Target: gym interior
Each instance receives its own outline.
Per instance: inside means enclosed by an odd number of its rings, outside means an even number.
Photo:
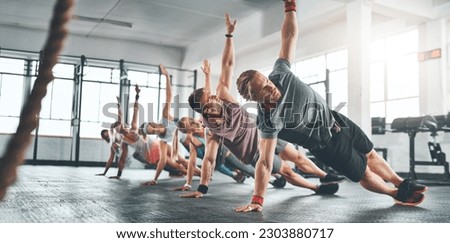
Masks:
[[[367,191],[358,184],[349,180],[339,184],[339,191],[332,195],[318,195],[311,191],[288,184],[281,188],[269,184],[262,213],[237,213],[234,208],[248,204],[253,192],[254,179],[248,176],[242,184],[216,171],[210,183],[209,192],[201,199],[179,198],[182,193],[173,189],[186,183],[183,177],[174,177],[163,171],[156,186],[142,186],[141,182],[151,179],[156,172],[129,155],[120,179],[108,179],[117,173],[116,161],[106,176],[95,176],[103,171],[110,154],[110,145],[100,138],[100,130],[109,128],[117,119],[116,97],[120,98],[125,122],[131,123],[136,84],[141,88],[138,123],[159,121],[165,100],[166,85],[158,64],[164,64],[171,76],[174,101],[172,105],[174,117],[199,117],[187,104],[188,95],[205,84],[201,68],[204,58],[211,62],[212,88],[218,84],[225,34],[225,12],[238,21],[233,35],[236,59],[233,80],[244,70],[253,69],[269,74],[280,51],[280,27],[283,21],[283,5],[281,1],[267,0],[157,0],[145,1],[105,0],[87,1],[77,0],[68,27],[69,32],[57,64],[53,69],[54,80],[47,85],[47,92],[22,163],[17,169],[17,179],[8,189],[0,204],[0,223],[358,223],[450,223],[450,180],[448,156],[450,152],[450,66],[449,58],[450,30],[450,0],[297,0],[299,38],[292,70],[300,79],[324,97],[331,108],[347,116],[360,126],[372,141],[376,150],[400,176],[414,180],[429,187],[422,204],[412,207],[395,205],[393,198]],[[16,133],[22,108],[30,94],[37,76],[55,0],[0,0],[0,154],[7,154],[7,144]],[[229,90],[250,113],[256,113],[255,104],[246,102],[238,93],[234,82]],[[309,181],[319,184],[319,178],[297,171]],[[195,176],[190,190],[196,190],[201,178]],[[301,147],[296,148],[315,161],[314,157]],[[188,157],[190,153],[182,149],[181,154]],[[325,170],[330,169],[318,163]]]

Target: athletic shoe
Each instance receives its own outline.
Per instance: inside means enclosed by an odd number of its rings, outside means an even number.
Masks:
[[[340,183],[345,181],[346,179],[345,177],[332,174],[327,174],[324,178],[320,178],[320,181],[322,185],[326,185]]]
[[[322,184],[320,185],[318,185],[316,192],[318,194],[326,195],[327,194],[334,194],[338,191],[339,187],[339,185],[337,184],[330,184],[326,185]]]
[[[234,177],[233,175],[233,179],[238,183],[243,183],[245,180],[246,179],[245,175],[241,173],[237,173]]]
[[[424,194],[415,192],[413,192],[412,195],[406,198],[404,197],[398,193],[396,198],[395,199],[395,204],[405,206],[415,206],[423,202],[425,198]],[[399,191],[400,193],[400,190]]]
[[[414,192],[418,192],[422,193],[426,191],[427,191],[428,187],[424,185],[416,183],[414,180],[405,179],[398,187],[399,189],[402,188],[407,189],[405,190],[410,190]]]
[[[420,192],[426,190],[426,186],[421,185],[407,179],[406,179],[399,185],[397,194],[395,198],[396,204],[407,206],[414,206],[420,204],[424,199],[424,195]]]
[[[286,184],[286,179],[282,176],[278,177],[280,178],[276,178],[276,179],[269,182],[273,187],[278,188],[284,188]]]

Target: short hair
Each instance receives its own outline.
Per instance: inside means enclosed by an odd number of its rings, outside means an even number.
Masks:
[[[201,113],[202,109],[200,100],[204,92],[204,88],[200,88],[192,92],[188,99],[189,104],[190,106],[195,112],[200,113]]]
[[[107,129],[103,129],[103,131],[102,129],[100,134],[103,139],[104,137],[104,133],[107,133],[109,131]]]
[[[187,133],[187,129],[185,123],[185,121],[189,122],[190,118],[191,119],[193,118],[183,117],[177,122],[177,126],[180,132],[185,133]]]
[[[252,95],[251,96],[251,92],[249,89],[250,82],[254,80],[253,79],[255,75],[258,72],[255,70],[248,70],[241,73],[236,82],[237,88],[239,93],[244,99],[249,100],[251,99]]]

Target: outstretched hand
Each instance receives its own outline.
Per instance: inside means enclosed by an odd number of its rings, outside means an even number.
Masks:
[[[203,72],[205,75],[209,75],[210,73],[210,67],[211,63],[206,59],[204,59],[203,64],[201,68]]]
[[[159,66],[161,73],[162,74],[166,76],[168,76],[169,75],[167,70],[163,64],[159,64]]]
[[[261,205],[257,204],[250,204],[248,205],[247,205],[236,208],[235,209],[236,212],[261,212],[263,207]]]
[[[225,14],[226,22],[226,32],[227,30],[226,34],[232,34],[234,32],[236,23],[236,20],[232,21],[229,14],[227,13]]]
[[[143,186],[150,186],[158,184],[157,183],[157,181],[153,180],[145,182],[143,182],[140,184]]]
[[[136,94],[139,94],[141,90],[137,84],[136,83],[135,88]]]
[[[173,190],[175,191],[188,191],[192,188],[188,186],[180,186],[182,187],[178,187]]]
[[[186,193],[179,195],[179,197],[184,198],[201,198],[203,197],[203,193],[196,191],[195,192],[187,193]]]

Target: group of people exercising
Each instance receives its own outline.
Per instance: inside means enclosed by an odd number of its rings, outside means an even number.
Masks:
[[[298,25],[295,0],[284,0],[284,20],[281,31],[281,48],[272,72],[267,76],[255,70],[248,70],[240,74],[236,83],[239,93],[244,99],[257,102],[257,117],[256,121],[238,102],[230,91],[235,61],[233,35],[236,25],[236,20],[232,21],[229,15],[225,15],[226,33],[219,81],[214,94],[211,89],[210,64],[206,59],[203,63],[202,70],[205,76],[205,85],[191,94],[188,99],[190,107],[201,115],[201,119],[182,116],[175,125],[174,118],[170,113],[172,97],[170,77],[165,67],[160,64],[160,71],[166,78],[166,100],[159,123],[147,122],[138,127],[137,120],[140,88],[136,86],[136,98],[131,126],[127,127],[123,122],[118,99],[118,121],[112,124],[111,129],[101,131],[101,137],[111,145],[111,154],[103,174],[104,176],[112,164],[115,156],[119,156],[118,175],[110,178],[120,178],[125,164],[129,146],[134,148],[134,158],[153,167],[156,171],[153,179],[141,184],[146,185],[156,185],[162,170],[187,175],[185,184],[175,189],[186,191],[191,189],[193,175],[201,176],[200,183],[197,190],[179,195],[186,198],[200,198],[207,193],[212,174],[215,168],[241,183],[249,176],[254,178],[254,191],[249,204],[234,209],[239,212],[262,211],[267,187],[272,175],[285,178],[291,185],[307,188],[317,193],[332,194],[338,192],[338,184],[347,178],[352,181],[359,182],[362,187],[370,191],[391,196],[397,204],[411,206],[420,204],[424,199],[425,186],[403,178],[396,174],[389,165],[374,149],[372,143],[360,128],[348,118],[339,112],[331,110],[321,96],[298,78],[290,69],[295,54],[298,35]],[[297,145],[309,150],[318,161],[334,169],[345,177],[324,172],[307,157],[296,149],[293,144]],[[298,169],[305,173],[314,175],[320,178],[320,185],[311,183],[293,170],[287,161],[293,162]],[[178,154],[180,142],[189,152],[189,160]],[[202,159],[201,168],[196,165],[197,158]],[[148,135],[156,135],[158,139],[153,139]],[[390,186],[386,182],[391,182],[395,186]]]

